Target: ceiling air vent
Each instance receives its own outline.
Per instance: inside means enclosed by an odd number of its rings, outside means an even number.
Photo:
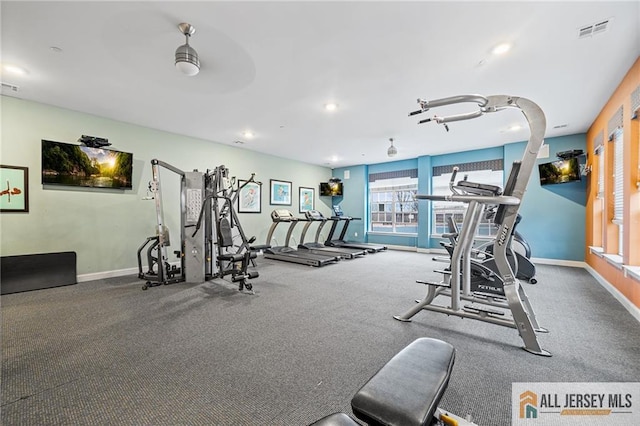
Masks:
[[[606,32],[608,29],[612,19],[608,19],[606,20],[600,21],[596,23],[590,24],[579,28],[578,33],[578,39],[594,36]]]

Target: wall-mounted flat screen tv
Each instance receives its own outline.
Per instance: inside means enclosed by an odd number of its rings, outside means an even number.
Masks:
[[[93,148],[81,145],[42,140],[42,184],[119,189],[132,189],[132,174],[133,154],[104,148]]]
[[[569,159],[540,164],[538,165],[540,177],[540,184],[545,185],[565,183],[576,181],[580,181],[581,177],[580,168],[578,158],[573,157]]]
[[[320,196],[343,196],[343,184],[340,182],[328,182],[320,184]]]

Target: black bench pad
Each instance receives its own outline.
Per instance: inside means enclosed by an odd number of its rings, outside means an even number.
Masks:
[[[434,413],[445,390],[446,390],[455,359],[455,351],[452,345],[437,339],[427,338],[419,338],[398,353],[373,376],[354,396],[351,403],[355,416],[369,424],[396,425],[407,426],[431,424]]]
[[[309,426],[360,426],[360,424],[355,421],[350,417],[346,414],[342,413],[335,413],[322,418]]]

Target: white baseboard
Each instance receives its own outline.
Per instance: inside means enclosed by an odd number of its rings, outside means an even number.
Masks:
[[[416,247],[408,246],[400,246],[384,244],[386,245],[388,249],[392,250],[407,251],[416,252]]]
[[[93,273],[78,275],[77,280],[79,282],[83,282],[114,277],[124,276],[129,275],[138,275],[138,268],[128,268],[126,269]]]
[[[448,255],[447,251],[445,249],[431,248],[417,248],[417,252],[419,253],[434,254],[444,255]]]
[[[534,257],[530,259],[534,264],[541,264],[572,267],[584,268],[588,265],[583,261],[574,261],[568,260],[556,259],[536,258]]]
[[[628,299],[617,289],[611,284],[595,270],[592,267],[585,263],[584,267],[603,287],[619,301],[638,322],[640,322],[640,309],[636,306]]]

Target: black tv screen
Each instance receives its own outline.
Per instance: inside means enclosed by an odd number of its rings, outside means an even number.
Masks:
[[[576,181],[580,181],[580,168],[578,158],[571,158],[564,160],[560,160],[552,162],[540,164],[538,165],[540,177],[540,184],[543,185],[558,184]]]
[[[119,189],[132,189],[132,172],[133,154],[104,148],[93,148],[81,145],[42,140],[42,184],[64,185],[73,186]]]
[[[328,182],[320,184],[320,196],[343,196],[343,184],[340,182]]]

